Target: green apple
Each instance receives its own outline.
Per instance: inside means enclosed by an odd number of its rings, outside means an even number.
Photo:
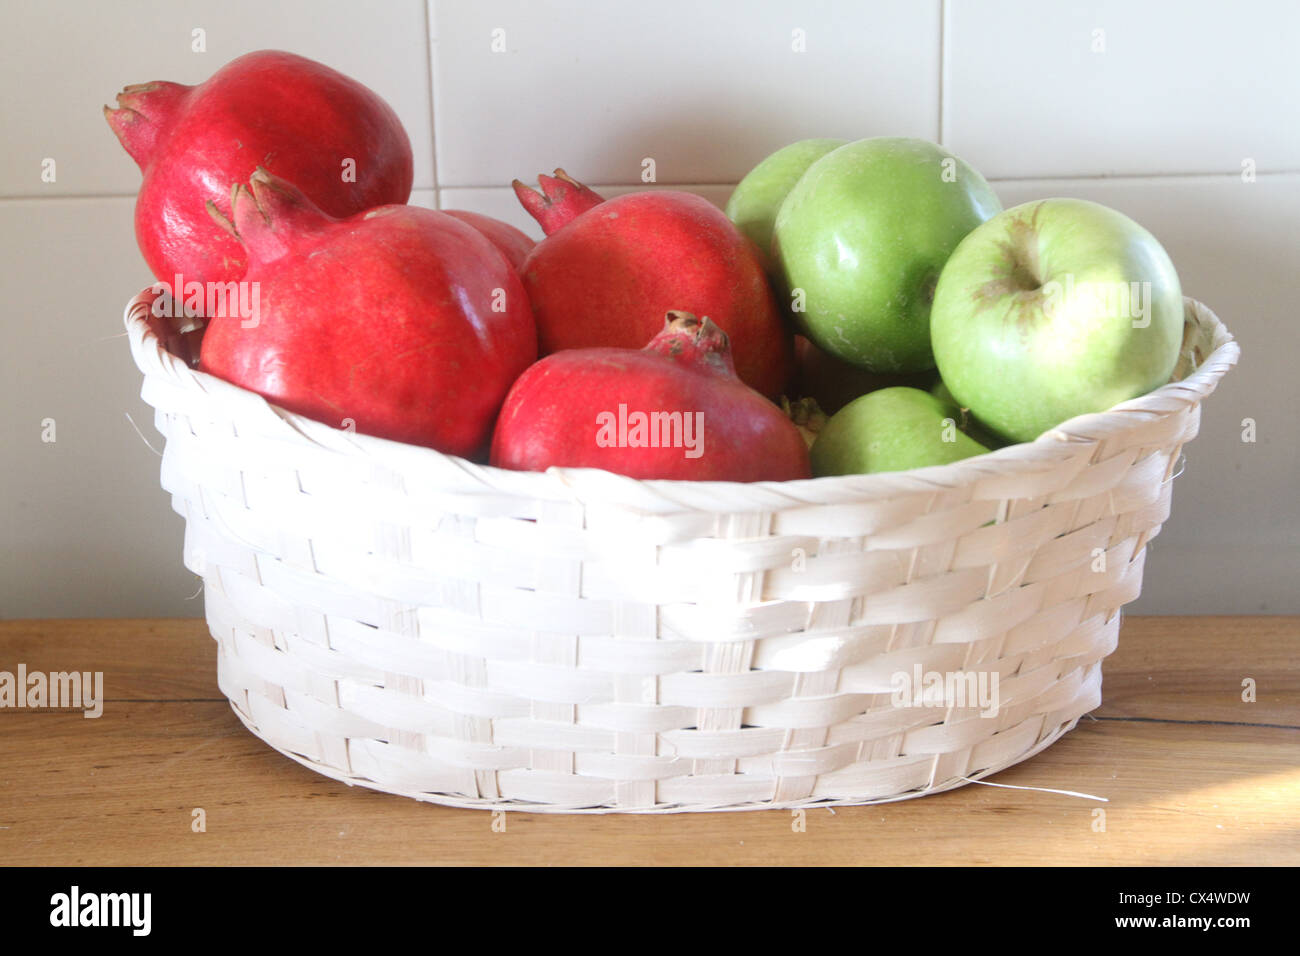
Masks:
[[[857,398],[834,415],[823,425],[811,450],[813,475],[820,476],[896,471],[944,464],[985,453],[989,450],[959,430],[961,410],[920,389],[900,386],[882,389]]]
[[[968,235],[949,259],[936,290],[931,325],[933,348],[942,377],[954,398],[990,428],[1014,441],[1029,441],[1073,416],[1104,410],[1168,382],[1177,360],[1184,326],[1184,308],[1178,276],[1165,250],[1149,232],[1121,213],[1090,201],[1056,198],[1027,203],[1002,212]]]
[[[862,140],[837,148],[812,164],[787,195],[777,214],[771,243],[781,284],[790,297],[795,317],[805,334],[821,348],[854,365],[885,373],[914,372],[935,367],[929,339],[930,306],[936,282],[945,261],[965,235],[1002,207],[992,190],[976,171],[940,146],[918,139],[882,137]]]
[[[963,406],[955,399],[945,383],[941,379],[928,391],[945,404],[959,409],[961,416],[959,424],[962,431],[990,450],[998,449],[1011,443],[986,427],[972,416],[969,408]]]
[[[725,210],[726,214],[741,231],[756,243],[765,257],[769,255],[772,230],[777,211],[786,196],[812,163],[846,143],[843,139],[808,139],[793,143],[769,155],[753,168],[739,183],[729,199]]]
[[[929,391],[935,397],[946,404],[953,406],[960,407],[953,395],[941,378]]]

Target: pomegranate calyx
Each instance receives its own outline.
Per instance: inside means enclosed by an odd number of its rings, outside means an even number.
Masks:
[[[810,449],[829,418],[818,404],[815,398],[805,397],[793,402],[784,394],[780,400],[780,407],[800,431]]]
[[[116,95],[117,107],[104,106],[103,110],[106,120],[126,151],[142,170],[150,163],[159,134],[169,125],[183,98],[192,88],[186,85],[164,81],[154,81],[146,83],[129,85]]]
[[[294,185],[259,166],[250,177],[248,185],[237,183],[232,187],[230,229],[251,255],[266,263],[280,257],[307,235],[334,221],[317,207]],[[220,210],[209,200],[208,213],[222,226]]]
[[[224,214],[220,210],[212,200],[206,200],[205,207],[209,215],[218,226],[238,240],[241,238],[231,219]],[[232,210],[234,197],[237,193],[238,183],[232,191]]]
[[[561,168],[557,168],[552,177],[544,174],[538,176],[540,189],[533,189],[517,179],[512,182],[512,186],[522,206],[541,226],[545,234],[549,236],[589,209],[604,202],[603,197],[570,176]]]
[[[665,327],[645,348],[676,360],[700,365],[719,373],[734,377],[735,372],[729,336],[707,316],[697,318],[694,314],[681,310],[670,310],[665,314]]]

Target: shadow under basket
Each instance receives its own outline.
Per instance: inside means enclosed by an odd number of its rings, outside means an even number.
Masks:
[[[1184,443],[1197,434],[1200,404],[1239,357],[1238,346],[1210,309],[1188,299],[1182,357],[1170,384],[1105,412],[1074,418],[1036,440],[949,465],[897,473],[757,484],[639,481],[596,470],[504,471],[417,447],[338,430],[277,408],[259,396],[193,369],[163,347],[146,322],[153,295],[133,298],[125,313],[130,345],[165,444],[160,480],[186,524],[185,563],[204,580],[207,623],[217,643],[218,684],[247,728],[286,756],[335,779],[440,804],[529,811],[636,812],[750,809],[885,802],[946,790],[1004,769],[1046,748],[1100,703],[1101,660],[1116,648],[1122,606],[1139,595],[1146,546],[1170,513],[1172,478]]]

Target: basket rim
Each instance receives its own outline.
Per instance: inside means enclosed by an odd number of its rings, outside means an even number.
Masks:
[[[647,512],[780,510],[804,505],[861,502],[913,493],[942,493],[981,481],[1049,470],[1071,460],[1087,460],[1098,442],[1139,422],[1174,413],[1205,399],[1239,358],[1240,346],[1215,313],[1201,302],[1184,296],[1186,322],[1208,332],[1212,350],[1188,375],[1103,412],[1079,415],[1029,441],[947,464],[903,471],[752,483],[631,478],[596,468],[551,468],[544,472],[521,472],[478,463],[430,448],[340,429],[283,409],[259,395],[189,365],[166,349],[145,320],[160,286],[153,284],[129,299],[123,315],[135,364],[146,377],[162,375],[171,385],[238,407],[245,414],[282,425],[286,438],[310,442],[343,454],[366,457],[399,472],[414,467],[446,476],[454,474],[457,492],[523,495],[537,499],[617,502]]]

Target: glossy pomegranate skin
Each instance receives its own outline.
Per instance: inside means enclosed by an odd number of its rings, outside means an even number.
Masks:
[[[597,194],[566,177],[562,184],[572,184],[552,205],[532,199],[516,185],[522,201],[549,232],[524,263],[522,274],[537,320],[542,355],[565,349],[604,346],[637,349],[660,330],[665,312],[676,308],[709,317],[730,336],[736,369],[742,380],[772,399],[784,392],[792,370],[792,336],[785,327],[756,249],[715,206],[699,196],[671,189],[631,193],[593,204]]]
[[[232,183],[245,182],[259,166],[293,182],[327,214],[343,218],[379,205],[407,202],[414,176],[410,142],[396,114],[377,94],[337,71],[303,57],[279,51],[257,51],[232,60],[203,83],[193,87],[162,81],[128,87],[118,98],[118,109],[104,109],[109,124],[144,174],[135,210],[136,235],[141,251],[157,279],[171,283],[178,273],[188,282],[232,281],[241,278],[248,264],[243,248],[211,220],[204,206],[211,200],[228,218]]]
[[[491,463],[504,468],[540,471],[552,466],[600,468],[638,479],[712,480],[745,482],[790,480],[811,477],[807,447],[797,428],[775,405],[739,380],[732,365],[725,335],[709,322],[688,318],[670,320],[663,332],[642,350],[595,348],[559,351],[537,362],[514,384],[499,417],[492,443]],[[685,444],[656,447],[608,442],[611,431],[601,431],[620,419],[631,421],[638,415],[679,415],[699,423],[699,455],[689,455]]]
[[[488,238],[506,257],[517,270],[521,269],[525,260],[536,244],[534,240],[515,227],[501,220],[478,213],[462,210],[442,210],[445,214],[468,224]]]
[[[496,414],[512,383],[536,357],[535,331],[527,298],[515,270],[488,240],[468,225],[440,212],[403,205],[387,205],[341,221],[327,216],[287,182],[259,173],[234,195],[234,224],[250,257],[245,283],[257,283],[259,311],[255,324],[239,314],[211,317],[202,344],[201,369],[261,394],[284,408],[331,425],[468,457],[484,455]]]

